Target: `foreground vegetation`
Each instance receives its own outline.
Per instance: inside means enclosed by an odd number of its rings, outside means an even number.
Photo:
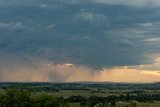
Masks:
[[[0,107],[160,107],[160,93],[159,84],[154,86],[150,87],[147,85],[142,85],[144,84],[138,85],[138,86],[134,84],[130,85],[126,84],[125,85],[107,84],[109,85],[103,84],[90,84],[86,85],[81,83],[79,84],[56,84],[56,86],[51,86],[47,84],[40,83],[39,85],[35,84],[25,84],[20,83],[12,84],[14,83],[9,84],[5,84],[5,86],[3,82],[0,87]],[[108,87],[110,88],[105,88]]]

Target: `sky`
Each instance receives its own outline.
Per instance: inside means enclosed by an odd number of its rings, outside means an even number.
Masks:
[[[155,82],[160,81],[160,5],[160,0],[0,0],[0,82],[80,82],[84,81],[97,82],[102,82],[106,81],[115,82]]]

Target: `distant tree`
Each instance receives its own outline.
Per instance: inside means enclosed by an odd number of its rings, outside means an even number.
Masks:
[[[76,95],[78,96],[71,96],[65,100],[69,101],[67,102],[85,102],[86,100],[86,98],[82,96]]]
[[[32,99],[34,103],[34,107],[59,107],[60,104],[59,103],[56,97],[50,95],[44,94],[42,95],[36,96],[36,97]]]
[[[92,96],[88,99],[88,100],[91,107],[93,107],[97,104],[101,103],[103,106],[105,103],[105,98],[104,97]]]
[[[6,98],[5,100],[5,95],[0,95],[0,107],[1,107],[5,106]]]
[[[32,93],[28,91],[23,90],[9,89],[11,90],[7,90],[5,95],[0,95],[0,107],[58,107],[60,106],[59,102],[56,97],[49,95],[45,94],[43,95],[39,95],[37,96]],[[64,105],[63,107],[65,107]]]
[[[20,90],[10,89],[11,90],[7,90],[5,95],[1,95],[1,99],[0,97],[2,104],[1,105],[5,107],[27,107],[31,106],[31,102],[30,99],[31,93],[26,91],[21,90],[20,92]]]
[[[110,102],[111,106],[115,106],[116,105],[116,101],[114,100]]]
[[[126,98],[127,101],[131,100],[131,98],[130,94],[128,94],[127,93]]]
[[[137,107],[137,106],[136,102],[132,102],[131,105],[131,107]]]
[[[68,107],[68,102],[66,101],[67,100],[62,97],[60,97],[58,98],[57,99],[60,105],[60,107]]]

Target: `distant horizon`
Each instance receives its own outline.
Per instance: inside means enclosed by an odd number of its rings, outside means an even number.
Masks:
[[[37,81],[33,82],[35,81],[31,82],[17,82],[11,81],[13,82],[0,82],[1,83],[23,83],[21,84],[26,83],[49,83],[62,84],[73,84],[71,83],[75,84],[79,84],[83,83],[81,84],[86,83],[93,84],[91,83],[95,84],[93,83],[100,84],[153,84],[160,83],[160,81],[154,82],[117,82],[105,81],[99,82],[87,81],[83,81],[79,82],[81,81],[77,82],[37,82],[39,81],[35,82]]]

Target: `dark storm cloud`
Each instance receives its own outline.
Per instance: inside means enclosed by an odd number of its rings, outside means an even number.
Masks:
[[[135,65],[148,63],[152,63],[152,60],[145,56],[159,52],[159,42],[154,42],[159,40],[160,36],[160,24],[158,7],[155,5],[159,3],[157,0],[153,0],[152,7],[147,7],[148,3],[152,3],[150,1],[138,0],[134,0],[138,2],[136,3],[131,1],[121,0],[115,0],[116,2],[109,0],[99,0],[87,1],[87,2],[75,0],[70,0],[67,2],[63,0],[45,0],[47,1],[39,0],[31,0],[27,1],[21,0],[0,0],[1,9],[0,12],[0,49],[8,53],[13,53],[19,55],[27,54],[33,57],[43,58],[47,60],[52,61],[56,63],[73,63],[79,65],[83,65],[92,67],[97,68],[107,66],[112,66]],[[144,8],[139,8],[141,4]]]

